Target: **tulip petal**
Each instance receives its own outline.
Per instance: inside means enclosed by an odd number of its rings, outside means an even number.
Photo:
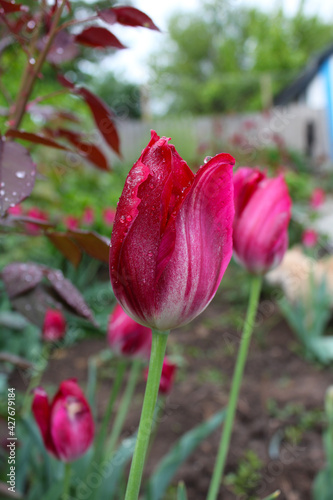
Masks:
[[[94,434],[94,424],[90,409],[82,391],[75,380],[66,380],[60,385],[59,390],[53,401],[51,411],[51,428],[52,438],[59,458],[64,461],[71,461],[76,459],[83,455],[92,443]]]
[[[286,184],[282,176],[276,178],[263,180],[248,202],[242,213],[234,230],[234,239],[235,251],[242,261],[246,262],[246,267],[253,272],[262,272],[275,265],[280,261],[288,244],[288,238],[287,229],[290,218],[291,202]]]
[[[156,328],[162,330],[188,323],[194,317],[204,310],[215,294],[232,254],[232,223],[234,211],[232,168],[235,160],[228,154],[219,154],[213,158],[203,167],[199,171],[194,180],[174,221],[170,221],[161,241],[160,251],[164,256],[168,254],[167,248],[172,247],[168,261],[159,255],[159,265],[165,268],[158,271],[156,310],[154,316],[156,320]]]
[[[137,321],[146,324],[145,318],[151,316],[152,306],[151,296],[154,292],[156,267],[152,262],[156,262],[159,249],[159,242],[169,218],[170,210],[174,210],[181,202],[189,185],[194,177],[191,171],[172,146],[168,145],[168,139],[164,137],[160,138],[153,130],[150,142],[128,175],[118,207],[111,239],[110,265],[111,271],[111,279],[114,291],[124,310]],[[139,255],[141,258],[132,258]]]
[[[47,394],[43,388],[39,387],[34,390],[34,396],[32,404],[32,411],[34,415],[36,421],[41,433],[46,449],[52,453],[57,457],[57,453],[53,443],[50,431],[50,405]]]

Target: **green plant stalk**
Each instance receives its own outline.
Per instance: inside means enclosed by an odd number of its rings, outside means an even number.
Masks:
[[[45,343],[42,350],[41,358],[36,367],[31,377],[26,391],[23,400],[22,404],[21,415],[23,416],[28,413],[31,407],[32,398],[33,398],[32,390],[38,387],[44,372],[47,366],[50,354],[52,347],[52,343]]]
[[[155,441],[159,426],[161,417],[164,411],[166,401],[166,397],[164,396],[159,396],[155,410],[154,425],[151,433],[149,445],[147,453],[149,455]]]
[[[107,432],[108,425],[111,418],[112,413],[114,405],[123,381],[127,363],[125,360],[121,360],[118,366],[116,376],[110,396],[107,408],[104,415],[99,433],[96,442],[96,446],[95,450],[94,459],[99,463],[101,457],[104,444],[106,440]]]
[[[152,426],[154,413],[159,387],[163,363],[168,336],[168,332],[161,332],[153,329],[152,334],[152,345],[148,376],[146,388],[141,415],[136,443],[125,497],[125,500],[137,500],[139,495],[142,475]]]
[[[216,500],[219,488],[223,474],[230,443],[233,426],[240,388],[252,334],[256,314],[260,293],[262,281],[262,276],[252,276],[252,278],[248,308],[246,318],[243,329],[241,342],[234,372],[225,422],[222,433],[219,449],[209,490],[207,500]]]
[[[108,441],[106,451],[106,457],[111,457],[118,439],[122,430],[124,422],[126,418],[138,379],[140,373],[142,368],[142,360],[134,360],[127,385],[123,396],[115,419],[113,424],[111,433]]]
[[[63,490],[62,498],[63,500],[67,500],[69,497],[70,490],[71,470],[71,463],[65,463],[64,477]]]

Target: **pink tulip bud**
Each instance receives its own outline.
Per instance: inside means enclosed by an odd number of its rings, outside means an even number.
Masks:
[[[86,207],[83,213],[82,220],[83,224],[90,226],[94,223],[94,212],[93,208],[89,207]]]
[[[319,208],[325,201],[326,194],[324,190],[320,188],[315,188],[312,192],[310,200],[310,204],[311,208],[315,210]]]
[[[169,360],[166,356],[163,363],[162,371],[159,388],[159,393],[165,395],[170,394],[173,384],[177,369],[177,365],[169,361]],[[149,368],[145,369],[145,377],[147,381]]]
[[[12,207],[9,207],[7,211],[8,213],[9,214],[13,216],[19,216],[23,214],[23,211],[21,205],[18,204]]]
[[[48,216],[47,214],[36,207],[33,207],[27,211],[26,215],[31,218],[34,219],[45,222],[48,221]],[[34,235],[38,235],[41,233],[41,229],[38,225],[31,222],[26,222],[26,228],[29,234]]]
[[[108,342],[112,350],[119,355],[122,355],[126,357],[136,357],[145,359],[149,359],[151,348],[152,336],[151,329],[137,323],[125,313],[119,304],[117,304],[109,320],[108,329]]]
[[[231,257],[232,249],[232,224],[234,212],[232,173],[234,160],[229,154],[219,154],[212,158],[194,175],[185,162],[165,137],[160,138],[153,130],[151,140],[129,173],[118,205],[111,239],[110,266],[111,282],[117,299],[125,311],[139,323],[163,331],[188,323],[205,309],[214,296]]]
[[[285,181],[282,176],[269,179],[266,174],[256,169],[245,167],[238,169],[234,177],[235,214],[233,239],[235,255],[237,259],[250,273],[263,274],[280,263],[288,246],[288,226],[291,215],[291,201]]]
[[[302,237],[302,242],[305,247],[311,248],[315,246],[317,244],[318,240],[318,234],[315,230],[311,229],[307,229],[303,232]]]
[[[67,229],[71,230],[75,230],[78,229],[79,225],[79,219],[75,217],[70,215],[66,217],[65,216],[64,221],[65,225]]]
[[[66,330],[66,321],[61,311],[58,310],[48,309],[45,315],[42,333],[43,340],[50,342],[54,342],[60,340],[65,336]]]
[[[50,404],[47,395],[43,388],[35,388],[32,410],[43,439],[46,449],[58,459],[65,462],[69,462],[77,459],[84,455],[92,443],[94,436],[94,424],[92,414],[89,405],[75,379],[69,379],[61,383],[58,391]]]
[[[109,226],[112,226],[114,222],[116,213],[115,209],[111,208],[105,208],[103,212],[103,219],[105,224]]]

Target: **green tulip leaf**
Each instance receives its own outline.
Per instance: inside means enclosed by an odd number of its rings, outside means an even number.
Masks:
[[[171,449],[167,455],[163,458],[155,470],[147,486],[147,500],[159,500],[162,498],[172,479],[179,468],[200,443],[221,425],[225,417],[225,409],[213,415],[210,419],[184,434],[179,440]]]

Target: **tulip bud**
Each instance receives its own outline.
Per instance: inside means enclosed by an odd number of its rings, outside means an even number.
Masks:
[[[137,323],[125,313],[118,303],[109,319],[108,330],[108,342],[112,350],[119,355],[122,355],[126,357],[136,357],[145,359],[149,359],[151,349],[152,335],[151,329]]]
[[[214,296],[230,260],[232,252],[232,224],[234,212],[232,174],[234,160],[229,154],[219,154],[211,159],[194,175],[185,162],[165,137],[160,138],[153,130],[151,140],[129,173],[118,205],[111,238],[110,267],[111,281],[116,298],[126,312],[136,321],[144,325],[162,331],[186,324],[203,311]]]
[[[243,167],[238,170],[234,177],[234,189],[235,211],[233,239],[235,258],[250,272],[256,274],[263,274],[280,263],[288,246],[288,226],[291,215],[291,201],[285,181],[282,176],[270,179],[262,172],[257,169]]]
[[[111,226],[113,225],[115,217],[116,212],[115,209],[111,208],[107,208],[103,210],[103,220],[106,225]]]
[[[44,341],[53,342],[57,341],[61,339],[65,336],[66,330],[66,321],[61,311],[57,310],[48,309],[46,312],[42,332],[42,337]]]
[[[93,208],[89,207],[86,207],[83,213],[82,217],[82,221],[84,225],[91,226],[94,222],[94,212]]]
[[[32,410],[43,439],[46,449],[58,459],[66,462],[70,462],[79,458],[86,452],[91,445],[94,437],[94,424],[91,411],[82,391],[74,379],[69,379],[61,383],[58,391],[50,404],[47,395],[43,388],[35,388]]]
[[[324,190],[320,188],[314,188],[311,194],[310,203],[311,208],[315,210],[317,209],[325,202],[326,194]]]
[[[302,242],[305,247],[311,248],[315,246],[317,244],[318,240],[318,234],[315,230],[311,229],[307,229],[303,232],[302,237]]]
[[[46,222],[48,219],[48,217],[46,213],[40,210],[36,207],[32,207],[32,208],[28,210],[26,215],[31,218],[34,219]],[[30,235],[38,235],[41,233],[41,229],[38,225],[31,222],[27,222],[26,224],[26,228]]]

